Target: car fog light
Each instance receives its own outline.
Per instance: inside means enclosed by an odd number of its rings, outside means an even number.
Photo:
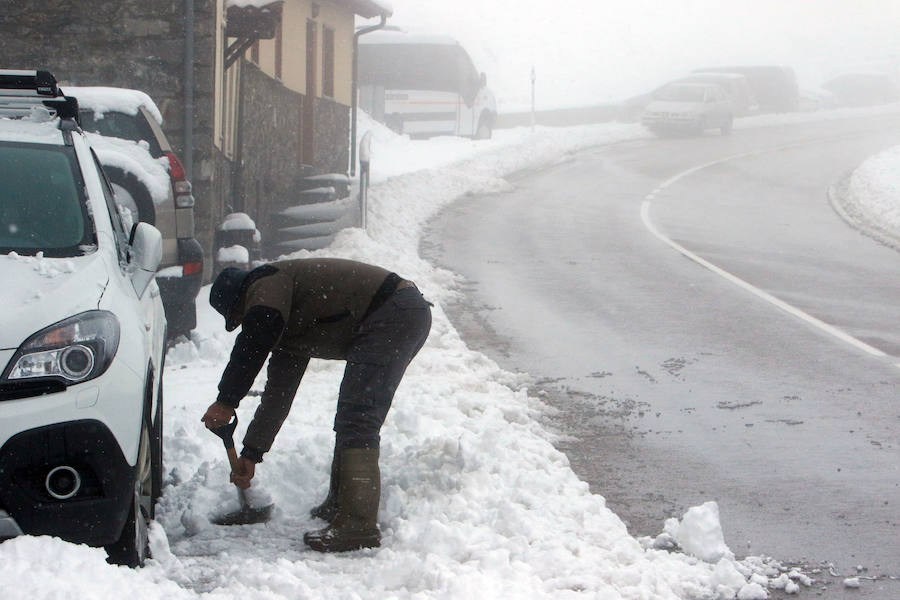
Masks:
[[[70,378],[76,380],[85,377],[93,369],[94,363],[93,351],[81,344],[68,347],[62,353],[60,359],[61,367],[64,374]]]
[[[45,487],[48,493],[54,498],[58,500],[66,500],[75,496],[81,488],[81,479],[77,471],[73,468],[69,466],[64,465],[56,467],[49,472],[45,480]]]

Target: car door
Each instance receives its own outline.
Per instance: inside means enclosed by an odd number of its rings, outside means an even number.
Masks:
[[[144,294],[139,297],[135,291],[128,270],[125,266],[127,264],[129,248],[129,232],[125,226],[118,208],[113,190],[100,165],[95,154],[94,162],[100,174],[103,192],[115,235],[120,262],[119,277],[116,282],[123,295],[130,300],[121,310],[132,310],[136,312],[142,328],[142,340],[144,355],[152,360],[155,368],[160,369],[158,357],[162,356],[164,343],[165,319],[161,303],[159,288],[155,280],[151,282]]]

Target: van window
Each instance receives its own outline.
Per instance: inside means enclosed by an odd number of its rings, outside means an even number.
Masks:
[[[375,85],[394,90],[427,90],[455,92],[474,97],[471,89],[474,81],[476,93],[478,77],[468,56],[460,46],[436,44],[361,44],[359,56],[359,81],[361,85]]]

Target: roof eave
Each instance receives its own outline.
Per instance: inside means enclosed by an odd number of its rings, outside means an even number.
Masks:
[[[386,18],[392,16],[393,12],[391,7],[385,3],[377,0],[350,0],[349,3],[354,13],[365,18],[384,17]]]

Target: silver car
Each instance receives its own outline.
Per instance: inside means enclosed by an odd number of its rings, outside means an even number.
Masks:
[[[733,123],[733,107],[729,96],[719,85],[700,83],[671,83],[655,94],[654,99],[646,108],[641,119],[642,124],[655,133],[660,134],[679,132],[686,133],[701,134],[708,129],[718,128],[723,135],[730,133]]]

